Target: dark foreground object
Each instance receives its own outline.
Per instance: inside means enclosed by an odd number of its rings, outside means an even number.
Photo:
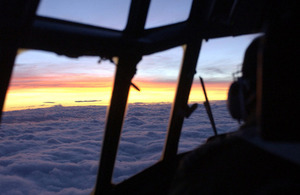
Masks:
[[[271,152],[261,148],[247,141],[242,138],[233,136],[212,141],[187,155],[186,155],[179,168],[178,173],[171,188],[171,195],[188,194],[296,194],[300,192],[300,167],[297,163],[280,156],[276,155]],[[277,145],[274,143],[269,143],[272,144]]]

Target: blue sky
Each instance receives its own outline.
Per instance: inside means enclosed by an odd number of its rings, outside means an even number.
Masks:
[[[90,0],[81,1],[77,0],[71,2],[68,0],[42,0],[38,10],[38,15],[53,17],[73,21],[120,30],[124,29],[129,11],[130,4],[131,0],[108,0],[104,1]],[[211,40],[204,42],[198,64],[197,72],[212,81],[215,79],[219,81],[226,81],[230,80],[231,73],[237,70],[242,60],[244,51],[247,46],[256,35],[250,35],[236,38],[231,37]],[[192,2],[192,0],[152,0],[150,6],[145,28],[149,28],[167,24],[179,22],[187,19]],[[140,70],[138,73],[142,76],[149,76],[161,78],[170,75],[177,77],[178,72],[177,67],[181,65],[182,49],[178,47],[165,52],[144,57],[144,61],[142,61],[140,66],[145,67],[146,71]],[[57,59],[54,56],[51,60],[56,60],[60,61],[63,58]],[[86,62],[94,63],[96,59],[92,59]],[[77,71],[88,71],[79,69]],[[156,66],[152,69],[147,66],[151,67]],[[40,57],[34,56],[35,59]]]
[[[108,61],[104,61],[98,64],[99,57],[85,56],[77,58],[70,58],[63,56],[59,56],[51,52],[29,50],[20,54],[16,60],[15,76],[25,74],[28,76],[34,76],[52,73],[59,75],[65,73],[69,73],[96,74],[102,77],[111,77],[114,73],[115,66]],[[244,52],[246,48],[256,35],[244,35],[244,36],[213,39],[207,41],[203,41],[202,49],[199,58],[197,68],[197,74],[203,76],[207,81],[229,82],[232,80],[231,73],[239,69],[243,59]],[[175,81],[179,72],[183,51],[183,47],[176,47],[163,52],[161,52],[143,57],[142,61],[138,65],[138,69],[136,77],[153,80],[162,81],[166,80]]]
[[[84,0],[86,1],[75,0],[70,4],[70,0],[42,0],[40,5],[38,9],[38,14],[43,16],[47,16],[79,22],[87,24],[120,30],[124,29],[126,24],[130,6],[130,0],[104,0],[100,1],[94,0]],[[189,12],[191,6],[192,0],[152,0],[150,6],[148,16],[145,27],[148,28],[174,23],[187,19]]]

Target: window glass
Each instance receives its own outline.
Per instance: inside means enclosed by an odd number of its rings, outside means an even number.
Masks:
[[[104,1],[92,0],[87,0],[83,1],[77,0],[69,1],[71,0],[41,0],[37,13],[38,15],[53,18],[65,20],[75,22],[97,26],[102,27],[119,30],[123,30],[126,26],[129,10],[131,0],[108,0]]]
[[[161,26],[180,22],[184,21],[188,18],[190,11],[192,3],[192,0],[152,0],[151,2],[145,27],[146,29]]]
[[[98,63],[99,57],[80,57],[76,59],[63,56],[59,56],[54,53],[34,50],[25,50],[17,56],[11,81],[7,100],[5,106],[5,111],[33,108],[41,108],[56,105],[68,106],[95,105],[108,105],[110,98],[110,92],[111,90],[115,66],[105,61],[100,64]],[[46,102],[56,102],[51,104]],[[94,100],[94,102],[88,101],[89,100]]]

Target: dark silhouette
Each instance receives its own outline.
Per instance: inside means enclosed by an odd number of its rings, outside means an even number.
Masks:
[[[258,56],[261,56],[260,50],[263,38],[259,37],[252,42],[246,51],[242,68],[242,75],[231,85],[228,96],[228,107],[231,114],[235,119],[244,121],[244,123],[237,132],[212,137],[207,143],[195,150],[185,156],[180,164],[172,186],[170,190],[170,195],[189,194],[270,194],[279,193],[290,194],[295,192],[299,192],[299,168],[297,160],[298,159],[279,151],[286,149],[287,145],[267,142],[262,139],[257,127],[256,102],[256,88]]]
[[[250,44],[245,53],[241,72],[242,76],[234,79],[236,80],[232,83],[228,93],[228,99],[227,101],[228,109],[232,117],[240,121],[244,121],[247,125],[256,124],[256,96],[257,64],[260,46],[263,40],[263,37],[258,37]]]

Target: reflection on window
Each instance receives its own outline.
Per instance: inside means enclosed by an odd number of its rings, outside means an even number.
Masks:
[[[188,18],[192,3],[192,0],[152,0],[150,6],[147,19],[145,28],[147,29],[161,26],[180,22],[184,21]]]
[[[53,18],[65,20],[75,22],[97,26],[119,30],[123,30],[126,26],[129,10],[131,0],[108,0],[104,1],[92,0],[79,1],[61,0],[41,0],[37,13],[38,15]]]

